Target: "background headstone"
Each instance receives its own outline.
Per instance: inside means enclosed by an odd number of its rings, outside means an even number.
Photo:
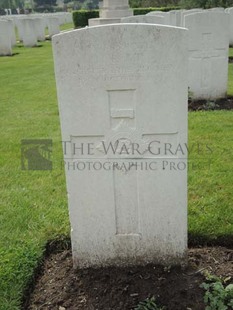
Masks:
[[[33,19],[29,18],[23,18],[22,20],[21,18],[22,28],[22,40],[25,47],[33,47],[37,45],[37,35],[35,29],[35,23]]]
[[[161,16],[165,17],[164,18],[164,24],[166,25],[170,25],[170,13],[168,12],[156,11],[152,11],[152,12],[145,14],[148,16],[158,16],[156,15]]]
[[[183,27],[184,27],[184,18],[187,14],[188,15],[195,13],[203,12],[203,9],[191,9],[189,10],[185,10],[181,12],[180,21],[180,26]]]
[[[125,17],[121,19],[121,23],[142,23],[159,24],[164,24],[165,17],[157,15],[153,16],[141,15],[137,15],[135,16]]]
[[[62,34],[53,37],[54,61],[63,141],[68,141],[64,149],[72,242],[74,264],[81,268],[114,265],[118,266],[150,263],[179,264],[186,257],[187,241],[187,179],[186,162],[187,154],[183,155],[174,151],[180,143],[183,147],[187,140],[187,30],[177,28],[145,24],[120,24],[101,27],[91,27]],[[165,145],[174,147],[173,153],[165,151]],[[132,148],[138,145],[139,150],[134,153]],[[116,149],[108,148],[110,144]]]
[[[229,36],[230,40],[229,41],[230,45],[233,45],[233,6],[232,8],[228,8],[228,11],[227,12],[229,13],[230,21],[230,25],[229,29],[230,27],[230,32]]]
[[[191,95],[194,99],[215,99],[225,97],[227,92],[228,70],[228,59],[229,37],[229,17],[227,13],[206,11],[202,13],[195,13],[184,16],[184,25],[189,31],[189,84]]]
[[[36,34],[37,40],[40,41],[45,41],[45,23],[43,18],[37,17],[32,19],[34,20],[34,30]]]
[[[11,45],[12,47],[16,45],[17,42],[16,41],[15,25],[13,20],[7,17],[4,17],[3,20],[6,20],[8,22],[10,30],[10,35]]]
[[[11,35],[10,23],[7,22],[9,21],[1,20],[0,21],[0,56],[5,56],[12,55],[11,42],[10,33]]]
[[[49,36],[51,37],[56,34],[60,33],[60,26],[59,28],[60,23],[59,18],[55,17],[51,17],[51,16],[47,18],[48,28]]]

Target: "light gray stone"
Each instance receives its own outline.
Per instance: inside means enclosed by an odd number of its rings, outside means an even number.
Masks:
[[[11,34],[10,23],[7,22],[9,21],[4,20],[0,20],[0,56],[5,56],[12,55],[11,43],[10,34]]]
[[[99,25],[110,24],[119,23],[121,22],[121,18],[131,16],[133,16],[133,10],[129,8],[128,0],[104,0],[103,2],[103,6],[100,10],[100,18],[96,19],[90,19],[88,22],[89,26],[94,26]]]
[[[49,36],[51,37],[56,34],[60,33],[60,23],[59,18],[55,17],[48,16],[50,17],[47,18],[48,28]]]
[[[121,18],[93,18],[88,20],[88,24],[90,27],[95,26],[107,25],[112,24],[120,23],[121,22]]]
[[[18,32],[18,35],[19,41],[22,41],[23,35],[23,24],[22,20],[26,17],[21,15],[19,17],[15,19],[15,24],[17,28]]]
[[[170,18],[170,25],[173,26],[177,26],[177,14],[178,10],[173,10],[169,12]]]
[[[16,44],[17,43],[16,40],[15,26],[14,22],[11,18],[5,17],[2,19],[5,20],[9,23],[10,33],[11,46],[14,47]]]
[[[34,19],[34,26],[36,34],[37,40],[40,41],[45,41],[45,23],[43,18],[37,17],[35,18]]]
[[[150,16],[163,16],[164,18],[164,24],[166,25],[170,25],[170,14],[167,12],[157,11],[153,11],[145,15]]]
[[[142,23],[159,24],[164,24],[165,17],[157,15],[153,16],[141,15],[137,15],[135,16],[125,17],[121,19],[121,23]]]
[[[189,10],[185,10],[181,12],[180,21],[180,26],[183,27],[184,27],[184,18],[187,14],[188,15],[195,13],[203,12],[203,9],[191,9]]]
[[[195,13],[184,16],[184,26],[189,29],[189,85],[193,98],[198,99],[218,99],[216,98],[226,97],[228,76],[228,64],[229,28],[229,15],[226,13],[206,11],[202,13]]]
[[[180,27],[182,26],[181,17],[182,12],[188,11],[186,10],[176,10],[168,12],[170,13],[170,22],[172,26],[174,23],[175,20],[175,26]],[[174,13],[172,12],[175,12],[175,18],[173,15]]]
[[[179,28],[146,24],[119,24],[85,28],[53,36],[53,46],[58,99],[59,103],[66,172],[74,265],[81,268],[114,265],[118,266],[150,263],[179,264],[186,257],[187,243],[187,180],[186,161],[187,155],[175,151],[179,144],[184,148],[187,138],[187,30]],[[165,150],[170,147],[170,152]]]
[[[65,22],[68,23],[72,23],[73,22],[72,13],[68,12],[66,12],[65,15]]]
[[[229,41],[230,45],[233,45],[233,6],[232,8],[228,8],[227,12],[229,13],[230,20],[230,24],[229,31],[230,29],[229,34]]]
[[[22,37],[23,45],[26,47],[33,47],[37,45],[37,36],[35,28],[35,23],[33,19],[31,18],[21,18],[20,21],[22,25]]]
[[[209,11],[216,12],[223,12],[226,10],[222,7],[215,7],[217,8],[213,8],[209,9]]]

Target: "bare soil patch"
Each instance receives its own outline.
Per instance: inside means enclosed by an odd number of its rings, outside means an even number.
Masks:
[[[189,100],[188,103],[188,107],[189,111],[212,110],[232,110],[233,108],[233,97],[232,97],[228,96],[230,97],[219,99],[215,100],[217,101],[205,100]]]
[[[134,309],[140,301],[153,296],[156,298],[158,304],[165,306],[167,310],[204,310],[205,306],[203,302],[204,291],[200,288],[200,284],[204,281],[203,271],[206,270],[216,275],[224,278],[229,277],[233,277],[233,250],[222,247],[204,248],[193,248],[189,249],[189,253],[188,266],[184,268],[156,266],[152,265],[126,268],[109,268],[78,270],[74,270],[72,264],[71,250],[64,250],[59,253],[50,254],[45,261],[40,274],[35,284],[34,290],[26,302],[24,308],[28,310],[69,310],[119,310]]]

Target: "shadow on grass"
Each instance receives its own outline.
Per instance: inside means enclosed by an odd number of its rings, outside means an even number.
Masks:
[[[10,54],[12,55],[0,55],[0,57],[11,57],[21,54],[17,52],[15,53]]]
[[[231,235],[227,235],[217,236],[211,237],[203,235],[189,233],[188,236],[188,246],[191,247],[210,247],[219,246],[226,247],[232,249],[233,249],[233,236]]]
[[[29,48],[39,48],[44,46],[42,44],[38,44],[34,46],[30,47],[26,47],[22,44],[18,44],[17,47],[18,48],[24,48],[22,47]]]

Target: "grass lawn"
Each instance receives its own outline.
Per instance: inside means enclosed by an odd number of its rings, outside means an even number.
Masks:
[[[230,48],[229,51],[229,56],[233,57],[233,48]]]
[[[228,95],[233,96],[233,63],[229,64],[228,80]]]
[[[70,23],[62,25],[61,24],[60,29],[61,31],[66,30],[74,29],[74,24],[73,23]]]
[[[61,164],[62,153],[60,131],[52,57],[51,42],[43,42],[41,47],[35,48],[16,47],[13,51],[17,54],[12,57],[0,57],[0,80],[1,90],[0,94],[1,142],[0,167],[1,171],[0,237],[0,310],[12,310],[19,309],[21,299],[25,288],[42,256],[46,242],[61,236],[69,236],[69,225],[64,174]],[[194,147],[190,155],[190,159],[193,164],[189,170],[189,233],[198,240],[204,238],[208,240],[224,236],[232,236],[233,232],[232,158],[233,111],[219,111],[217,112],[195,112],[189,113],[189,145]],[[39,139],[53,139],[53,171],[21,171],[21,139]],[[230,64],[229,83],[229,93],[233,94],[233,68]],[[199,155],[197,149],[198,143],[203,148]]]

